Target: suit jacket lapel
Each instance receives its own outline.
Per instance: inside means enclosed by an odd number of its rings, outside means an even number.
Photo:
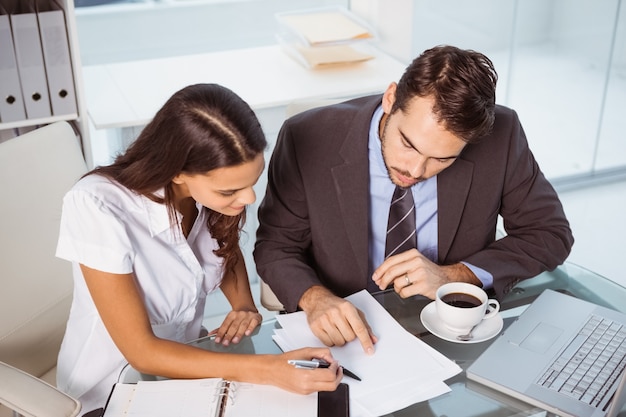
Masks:
[[[359,266],[361,276],[367,277],[369,273],[369,166],[367,143],[371,118],[374,111],[380,103],[380,95],[375,99],[364,103],[363,108],[355,118],[352,129],[346,136],[340,151],[344,163],[331,167],[335,183],[335,192],[339,201],[341,220],[345,227],[352,251]],[[473,163],[459,158],[453,165],[438,175],[438,254],[440,263],[444,263],[456,237],[467,198],[469,193],[474,167]]]
[[[443,171],[438,175],[437,182],[438,226],[438,251],[439,263],[444,263],[457,233],[470,188],[474,165],[473,163],[459,158],[453,165]]]
[[[369,173],[368,140],[370,122],[374,111],[380,102],[380,95],[366,103],[354,120],[353,127],[347,134],[340,150],[344,163],[331,168],[335,183],[335,190],[340,206],[341,216],[350,244],[353,253],[360,269],[359,276],[369,278]]]

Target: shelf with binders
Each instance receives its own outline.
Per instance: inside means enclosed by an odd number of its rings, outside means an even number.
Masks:
[[[73,125],[87,158],[90,153],[84,148],[89,146],[85,104],[83,93],[78,51],[77,35],[75,27],[74,5],[72,0],[0,0],[0,48],[3,52],[0,57],[0,141],[8,140],[41,126],[59,121],[68,121]]]

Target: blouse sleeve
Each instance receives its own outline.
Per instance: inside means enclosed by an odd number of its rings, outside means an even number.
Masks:
[[[115,210],[115,208],[97,196],[84,189],[73,189],[64,196],[59,236],[56,253],[57,257],[82,264],[90,268],[106,272],[118,274],[125,274],[133,271],[133,262],[134,252],[123,219],[123,213]]]

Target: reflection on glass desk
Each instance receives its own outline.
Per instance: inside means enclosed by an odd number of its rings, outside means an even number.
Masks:
[[[626,313],[626,289],[605,278],[569,262],[555,270],[521,282],[501,302],[501,312],[505,330],[526,307],[531,302],[545,289],[549,288]],[[465,371],[445,382],[451,387],[451,392],[425,402],[418,403],[388,415],[395,417],[405,417],[412,416],[427,417],[436,416],[457,417],[487,416],[491,417],[508,416],[548,416],[547,412],[530,405],[466,379]],[[464,344],[445,341],[429,333],[422,324],[419,317],[422,309],[433,300],[418,296],[402,300],[394,291],[385,291],[373,295],[405,329],[456,362],[464,371],[483,352],[493,339],[478,343]],[[239,344],[226,347],[214,343],[211,337],[200,339],[193,343],[207,350],[246,353],[279,353],[280,349],[272,340],[273,331],[278,325],[274,319],[265,322],[257,328],[252,336],[244,339]],[[154,377],[140,375],[131,369],[127,371],[123,377],[123,382],[131,382],[141,379],[154,379]],[[626,417],[626,405],[619,416]]]

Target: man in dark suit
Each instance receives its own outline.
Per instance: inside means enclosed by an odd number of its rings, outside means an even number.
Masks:
[[[420,294],[433,298],[437,287],[451,281],[467,281],[503,296],[518,282],[560,265],[569,254],[574,240],[557,194],[542,173],[529,148],[516,112],[495,104],[496,73],[490,60],[478,52],[442,45],[425,51],[411,63],[397,84],[392,82],[383,95],[366,97],[303,112],[284,122],[269,166],[267,192],[258,212],[260,221],[254,255],[260,277],[267,282],[288,311],[304,310],[314,333],[327,345],[341,345],[358,337],[366,352],[373,352],[376,339],[363,314],[342,298],[366,287],[371,291],[391,285],[403,297]],[[416,247],[387,257],[384,251],[390,200],[396,186],[410,191],[414,199]],[[506,237],[496,240],[497,216],[502,216]]]

